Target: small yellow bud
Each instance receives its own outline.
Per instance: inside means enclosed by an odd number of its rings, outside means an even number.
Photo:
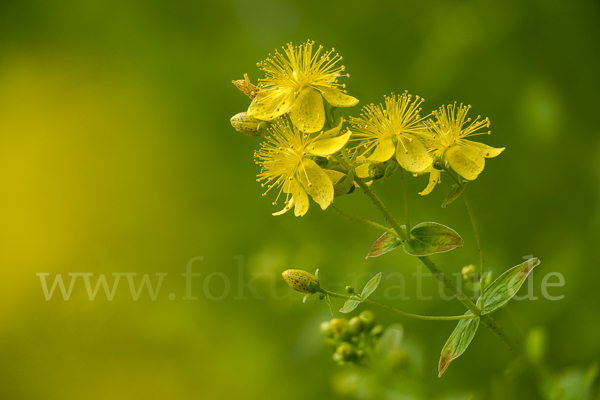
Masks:
[[[266,132],[266,130],[258,130],[259,126],[263,121],[259,120],[248,115],[247,112],[242,112],[237,114],[230,119],[231,124],[235,130],[245,135],[250,136],[258,137],[263,136]]]
[[[283,272],[282,275],[284,279],[288,284],[291,288],[297,291],[305,293],[315,293],[315,290],[310,288],[307,283],[311,282],[317,283],[316,278],[311,274],[305,271],[296,269],[290,269]]]
[[[349,328],[350,332],[354,335],[358,335],[362,330],[364,325],[363,320],[359,317],[353,317],[349,322]]]
[[[345,361],[351,361],[354,357],[355,353],[350,343],[344,342],[336,349],[336,354],[337,354]]]
[[[464,267],[463,267],[461,271],[463,278],[467,281],[474,281],[477,279],[478,271],[477,267],[473,265],[468,265]]]
[[[255,98],[259,90],[259,88],[251,83],[249,79],[247,74],[244,74],[244,79],[232,81],[233,84],[241,91],[245,94],[251,99]]]
[[[359,316],[359,318],[362,319],[364,328],[366,329],[370,329],[375,323],[374,317],[373,313],[369,310],[364,310]]]
[[[340,337],[345,336],[346,332],[349,327],[349,321],[344,318],[333,318],[330,322],[330,328],[332,332],[333,332],[335,336]]]

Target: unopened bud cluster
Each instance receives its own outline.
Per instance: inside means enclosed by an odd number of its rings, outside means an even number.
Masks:
[[[349,320],[345,318],[334,318],[321,324],[320,329],[326,343],[330,345],[334,350],[333,359],[341,365],[348,363],[352,363],[361,364],[368,361],[372,356],[373,351],[378,340],[383,333],[384,329],[382,325],[376,324],[372,311],[364,311],[358,316],[354,317]]]

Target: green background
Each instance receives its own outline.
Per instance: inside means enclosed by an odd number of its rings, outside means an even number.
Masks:
[[[7,399],[128,399],[132,398],[263,399],[338,398],[333,383],[340,370],[319,335],[318,323],[329,318],[325,304],[312,299],[304,306],[279,277],[285,268],[320,269],[324,284],[339,291],[356,273],[384,271],[383,291],[386,273],[403,272],[409,300],[388,303],[414,313],[452,315],[465,311],[458,301],[441,301],[435,278],[424,279],[423,291],[434,299],[417,301],[413,274],[419,262],[399,251],[372,260],[363,258],[379,232],[358,226],[312,204],[306,217],[273,216],[272,197],[262,198],[252,155],[260,140],[236,133],[228,121],[250,103],[230,82],[248,73],[253,82],[261,76],[255,64],[289,41],[297,45],[308,39],[340,52],[351,78],[342,80],[361,103],[344,114],[357,116],[360,105],[382,101],[383,95],[408,90],[425,98],[425,111],[456,101],[473,105],[472,114],[490,117],[493,134],[480,140],[507,150],[498,158],[487,160],[485,172],[468,188],[482,227],[486,259],[495,276],[531,254],[543,260],[531,279],[537,296],[545,273],[560,272],[566,285],[548,291],[565,299],[511,302],[496,318],[515,337],[537,326],[547,330],[550,348],[545,363],[554,372],[588,367],[600,356],[597,262],[600,178],[598,121],[600,9],[598,1],[389,1],[385,2],[263,1],[104,1],[4,1],[0,7],[0,339],[0,397]],[[420,369],[409,374],[419,398],[540,398],[537,375],[527,372],[511,380],[504,374],[514,355],[489,332],[482,328],[465,354],[438,380],[437,365],[440,350],[455,324],[401,319],[384,311],[374,310],[381,324],[403,323],[406,339],[420,349]],[[445,272],[458,272],[463,265],[477,262],[477,249],[464,206],[459,201],[443,210],[439,206],[449,187],[448,179],[425,199],[418,195],[427,178],[410,178],[412,221],[436,221],[455,228],[466,239],[464,248],[433,258]],[[37,273],[65,274],[76,272],[103,274],[134,271],[136,286],[143,274],[168,273],[154,302],[145,289],[135,302],[123,277],[111,302],[102,291],[90,302],[80,276],[67,302],[57,293],[46,302]],[[398,176],[374,186],[394,214],[402,215],[400,182]],[[366,197],[358,192],[335,200],[340,207],[383,222]],[[194,300],[182,300],[186,290],[183,273],[190,258],[203,256],[194,266]],[[389,385],[410,373],[401,370],[384,382]],[[259,298],[239,284],[252,280]],[[402,398],[403,387],[389,393],[390,398]],[[240,282],[238,262],[244,263]]]

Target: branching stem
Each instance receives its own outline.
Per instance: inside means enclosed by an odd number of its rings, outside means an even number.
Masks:
[[[402,311],[387,305],[378,302],[367,298],[364,302],[365,303],[384,308],[397,314],[410,318],[422,320],[452,321],[456,320],[469,319],[475,318],[476,316],[472,314],[457,316],[426,316],[414,314]],[[335,297],[348,300],[354,299],[359,300],[355,297],[350,295],[341,294],[329,291],[319,288],[318,292]]]
[[[457,296],[458,300],[474,315],[480,317],[480,322],[490,330],[512,350],[520,352],[521,349],[519,344],[503,330],[489,314],[481,315],[482,310],[475,304],[447,277],[436,266],[429,257],[418,257],[421,262],[442,282],[449,291]],[[398,234],[402,241],[407,240],[407,234],[404,230],[387,209],[383,203],[368,185],[361,179],[355,176],[355,181],[373,202],[377,208]],[[340,165],[348,171],[350,169],[350,165],[344,161],[341,157],[335,156]],[[459,185],[465,185],[456,178],[452,175]]]

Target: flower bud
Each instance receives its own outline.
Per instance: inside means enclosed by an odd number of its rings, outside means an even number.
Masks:
[[[376,336],[374,337],[379,337],[383,334],[384,328],[382,325],[376,325],[371,331],[371,335]]]
[[[251,83],[249,79],[247,74],[244,74],[244,79],[232,81],[233,84],[241,91],[245,94],[251,99],[254,99],[259,91],[259,88]]]
[[[321,333],[325,338],[329,338],[333,337],[333,333],[331,329],[331,325],[330,321],[325,321],[320,324],[320,329]]]
[[[350,361],[354,359],[355,353],[352,347],[349,343],[345,342],[343,342],[336,350],[336,354],[337,354],[345,361]]]
[[[384,163],[374,163],[369,165],[369,169],[368,172],[370,177],[376,180],[379,179],[383,178],[385,175],[386,168],[386,164]]]
[[[354,287],[350,286],[346,286],[346,288],[345,288],[347,292],[347,293],[351,294],[355,293],[355,291]]]
[[[386,165],[384,174],[385,178],[390,178],[395,172],[399,167],[399,165],[394,159],[390,159],[385,163]]]
[[[258,129],[260,124],[265,121],[259,120],[248,115],[247,112],[242,112],[237,114],[230,119],[231,124],[235,130],[245,135],[250,136],[259,137],[264,135],[268,131]]]
[[[331,330],[335,336],[340,337],[344,336],[346,333],[349,326],[349,324],[347,320],[343,318],[333,318],[330,322]]]
[[[446,166],[445,160],[441,158],[438,156],[434,156],[433,161],[433,167],[437,170],[444,170],[444,169]]]
[[[492,276],[491,274],[487,274],[484,279],[485,287],[489,286],[489,284],[490,284],[492,280]]]
[[[361,331],[364,325],[363,320],[359,317],[353,317],[349,322],[349,330],[352,335],[358,335]]]
[[[315,289],[310,287],[309,282],[314,282],[316,285],[317,281],[316,278],[311,274],[305,271],[296,269],[290,269],[283,272],[282,275],[284,279],[292,289],[304,293],[314,293],[317,291]]]
[[[261,136],[262,136],[266,134],[268,129],[271,125],[271,122],[269,121],[261,121],[258,125],[257,130],[260,135]]]
[[[374,317],[373,313],[371,311],[367,310],[360,313],[359,317],[363,322],[365,329],[369,329],[375,324]]]
[[[464,267],[463,267],[461,271],[464,280],[473,282],[477,279],[478,271],[477,267],[473,265],[468,265]]]

